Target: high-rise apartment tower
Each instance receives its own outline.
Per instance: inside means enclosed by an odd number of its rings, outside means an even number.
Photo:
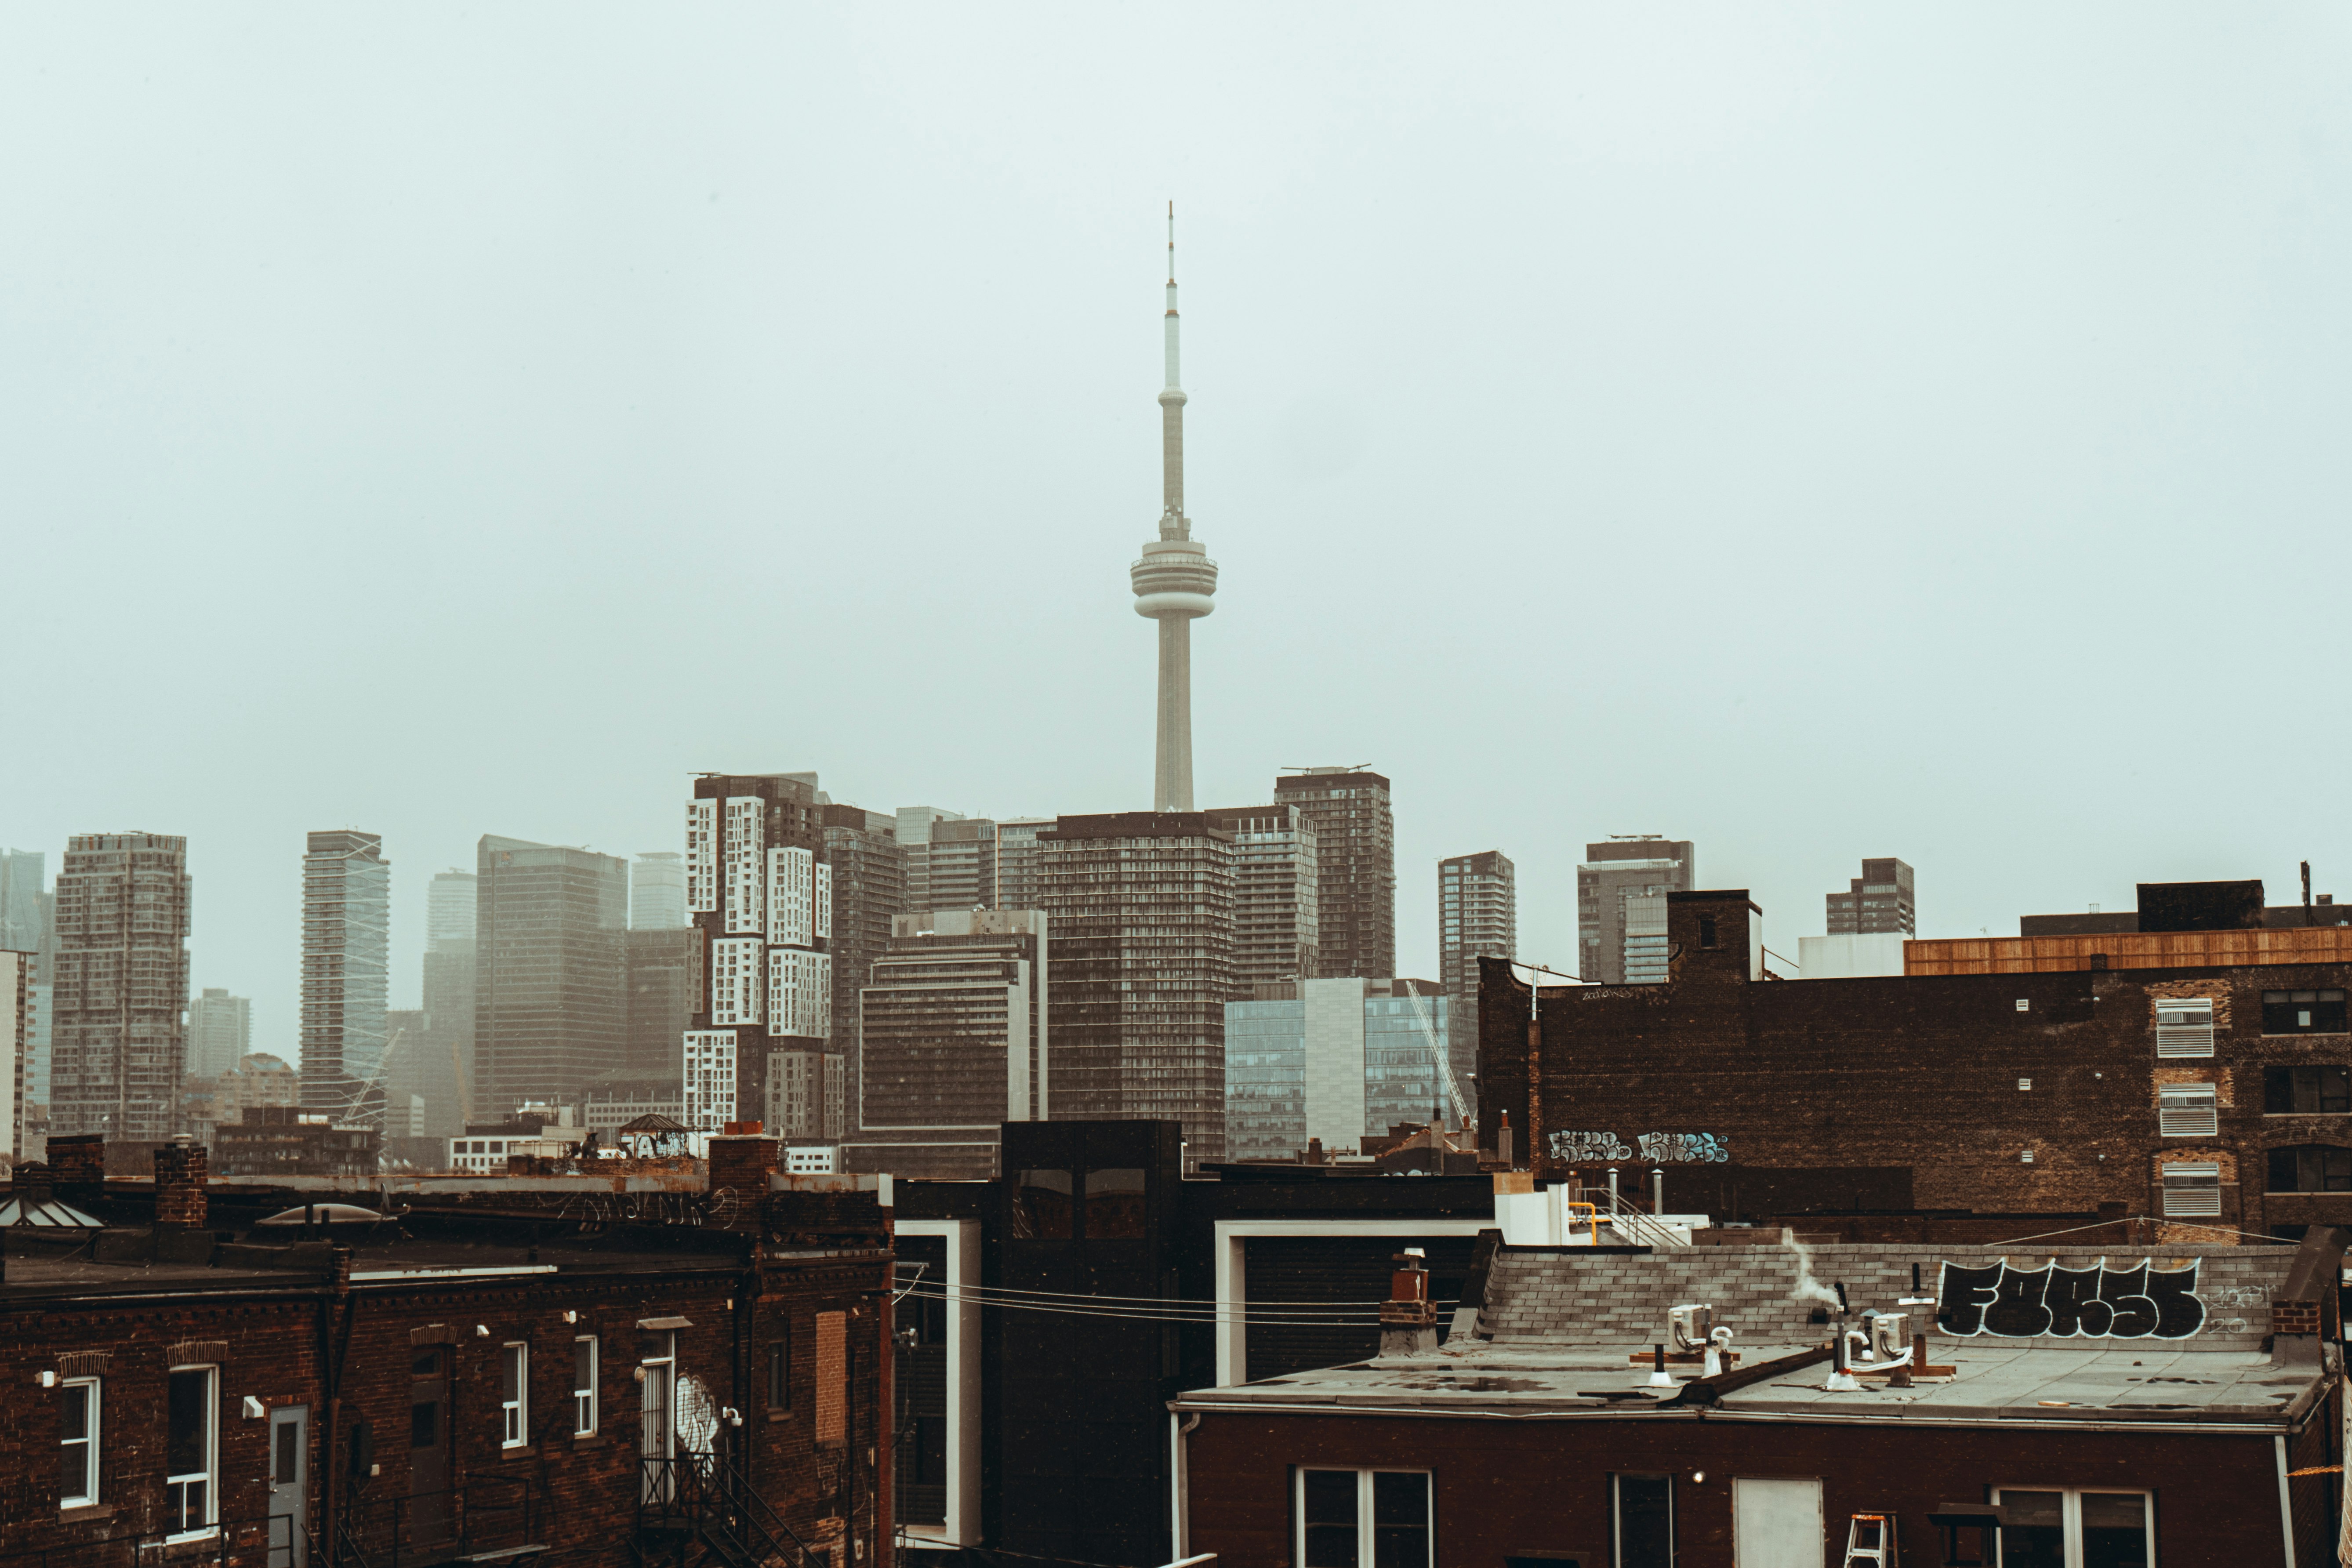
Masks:
[[[1664,983],[1667,979],[1666,894],[1696,888],[1695,846],[1689,841],[1671,841],[1654,835],[1615,837],[1605,842],[1587,844],[1587,860],[1578,868],[1580,974],[1587,983],[1612,984]]]
[[[1206,814],[1212,826],[1233,834],[1235,852],[1234,963],[1236,983],[1245,991],[1254,984],[1313,979],[1319,972],[1319,863],[1316,833],[1303,808],[1294,804],[1213,809]]]
[[[251,1050],[250,1000],[232,995],[224,988],[206,988],[190,1004],[186,1066],[188,1076],[214,1078],[230,1072]]]
[[[337,1116],[379,1121],[387,1007],[390,866],[383,858],[381,836],[354,830],[310,832],[303,862],[300,1066],[305,1107]]]
[[[1298,806],[1315,834],[1318,868],[1318,977],[1388,978],[1396,973],[1394,836],[1390,779],[1378,773],[1349,768],[1317,767],[1283,774],[1275,781],[1276,805]]]
[[[164,1140],[173,1135],[184,1071],[192,889],[184,837],[135,832],[71,837],[54,895],[58,937],[52,1025],[51,1132],[59,1135],[99,1131],[121,1140]]]
[[[1498,850],[1448,858],[1439,863],[1440,981],[1449,1000],[1449,1041],[1456,1079],[1476,1071],[1479,971],[1476,960],[1481,955],[1516,958],[1516,893],[1514,863]]]
[[[1885,934],[1917,935],[1914,868],[1897,858],[1864,858],[1861,877],[1852,879],[1849,891],[1826,895],[1827,933],[1832,936]]]
[[[1192,620],[1212,614],[1218,571],[1202,543],[1192,540],[1184,507],[1182,412],[1188,398],[1181,387],[1172,203],[1170,207],[1164,340],[1165,384],[1158,400],[1162,409],[1163,510],[1157,540],[1145,542],[1129,574],[1137,614],[1159,622],[1159,652],[1154,812],[1191,813],[1193,808],[1190,670],[1190,626]]]
[[[691,1025],[683,1034],[682,1074],[690,1129],[716,1131],[728,1121],[762,1119],[772,1052],[829,1049],[832,1028],[832,868],[823,860],[821,819],[814,774],[700,776],[688,805],[686,857],[688,912],[703,935],[700,990]]]

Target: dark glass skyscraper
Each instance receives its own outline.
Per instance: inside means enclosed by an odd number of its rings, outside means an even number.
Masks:
[[[1233,947],[1236,873],[1234,838],[1200,812],[1066,816],[1040,837],[1039,901],[1052,930],[1052,1065],[1048,1079],[1051,1119],[1165,1119],[1182,1122],[1192,1164],[1223,1158],[1224,1005],[1238,995]]]

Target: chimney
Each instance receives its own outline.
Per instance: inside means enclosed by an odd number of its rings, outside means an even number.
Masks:
[[[36,1161],[17,1164],[14,1169],[11,1188],[26,1211],[50,1201],[53,1195],[53,1179],[51,1168],[42,1162]]]
[[[755,1133],[715,1136],[709,1140],[707,1189],[713,1194],[727,1189],[748,1202],[759,1202],[769,1190],[769,1178],[778,1164],[779,1142],[772,1138]]]
[[[1437,1347],[1434,1308],[1429,1298],[1429,1279],[1422,1248],[1412,1248],[1394,1256],[1391,1299],[1380,1308],[1381,1357],[1411,1356],[1433,1352]]]
[[[153,1151],[154,1224],[160,1227],[202,1229],[207,1221],[208,1151],[184,1131]]]
[[[1307,1147],[1301,1156],[1301,1163],[1307,1165],[1318,1166],[1327,1163],[1327,1158],[1319,1137],[1310,1137]]]
[[[89,1133],[48,1138],[47,1153],[55,1186],[63,1194],[92,1199],[102,1196],[105,1170],[104,1134]]]

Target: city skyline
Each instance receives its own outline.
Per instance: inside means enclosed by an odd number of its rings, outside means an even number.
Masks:
[[[311,826],[364,824],[410,868],[467,863],[485,832],[629,857],[673,849],[678,782],[697,768],[822,768],[834,796],[880,811],[928,800],[996,820],[1148,807],[1157,653],[1118,582],[1156,510],[1166,201],[1185,218],[1187,488],[1223,574],[1218,612],[1191,648],[1195,802],[1251,804],[1282,764],[1373,757],[1396,784],[1399,970],[1434,970],[1427,867],[1493,845],[1518,867],[1521,953],[1570,970],[1580,843],[1652,824],[1706,843],[1707,884],[1749,889],[1782,952],[1864,857],[1895,846],[1933,882],[1923,935],[2012,931],[2019,912],[2129,906],[2132,883],[2352,866],[2352,841],[2315,805],[2209,820],[2227,784],[2217,750],[2145,764],[2146,701],[2080,705],[2066,672],[2138,642],[2186,558],[2233,539],[2202,586],[2217,654],[2164,674],[2172,702],[2200,711],[2245,688],[2278,600],[2263,562],[2336,558],[2333,343],[2352,220],[2332,201],[2339,17],[2311,8],[2243,21],[2163,8],[2124,54],[2094,16],[1873,15],[1827,33],[1732,10],[1675,42],[1639,18],[1514,11],[1426,37],[1268,19],[1262,49],[1232,51],[1230,13],[1158,40],[1139,18],[1099,16],[1047,47],[976,16],[626,19],[578,47],[592,94],[557,92],[523,20],[488,23],[462,59],[329,16],[223,54],[200,16],[154,16],[129,56],[72,13],[25,18],[0,109],[25,144],[64,148],[23,193],[7,297],[63,302],[1,367],[8,515],[24,520],[9,656],[21,744],[0,760],[0,842],[61,859],[68,836],[148,827],[189,840],[193,982],[253,998],[256,1049],[294,1051],[299,928],[282,875]],[[789,626],[800,679],[745,690],[707,679],[687,626]],[[896,703],[971,667],[1046,674],[1048,701]],[[395,873],[392,1003],[416,1006],[424,887]],[[64,591],[101,528],[123,561],[104,638]],[[168,659],[176,680],[236,698],[121,718],[118,700]],[[366,582],[401,614],[352,617],[313,593],[320,576]],[[2084,789],[2026,794],[2004,753]],[[422,139],[396,110],[424,91],[445,107]]]

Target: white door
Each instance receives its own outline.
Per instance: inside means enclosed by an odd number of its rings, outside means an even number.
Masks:
[[[1736,1568],[1822,1568],[1826,1547],[1821,1480],[1811,1478],[1736,1478],[1732,1480]]]

